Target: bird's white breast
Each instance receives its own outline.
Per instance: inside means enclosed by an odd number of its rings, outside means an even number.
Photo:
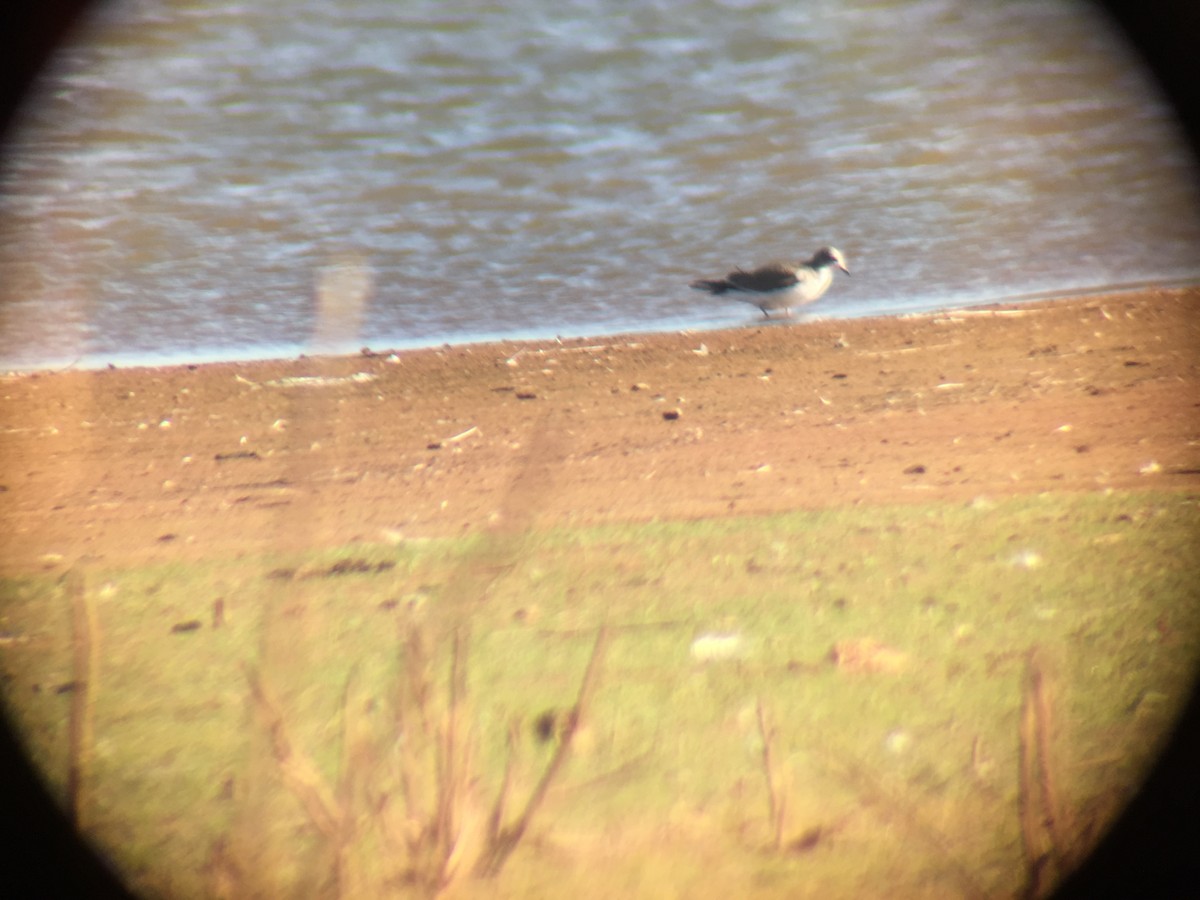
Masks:
[[[798,281],[794,288],[795,294],[805,300],[815,300],[822,296],[832,283],[833,273],[831,269],[826,266],[818,270],[803,270],[798,273]]]

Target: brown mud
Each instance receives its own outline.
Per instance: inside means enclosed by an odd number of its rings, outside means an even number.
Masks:
[[[844,505],[953,501],[1047,491],[1200,488],[1200,287],[893,318],[786,323],[708,332],[638,335],[562,341],[508,342],[344,357],[8,375],[0,379],[0,570],[87,563],[104,565],[470,533],[493,524],[531,452],[551,480],[531,493],[527,520],[538,526],[748,515]]]

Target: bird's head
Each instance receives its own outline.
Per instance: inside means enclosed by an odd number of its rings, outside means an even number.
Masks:
[[[840,251],[832,247],[824,247],[817,251],[809,265],[815,268],[820,268],[831,265],[835,266],[844,272],[848,275],[850,274],[849,270],[846,265],[844,258]]]

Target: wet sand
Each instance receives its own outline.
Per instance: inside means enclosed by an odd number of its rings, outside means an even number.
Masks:
[[[751,515],[852,504],[957,502],[1031,492],[1151,489],[1200,491],[1200,287],[893,318],[775,323],[719,331],[472,345],[392,353],[382,348],[347,357],[8,375],[2,385],[0,517],[5,527],[0,566],[4,572],[85,564],[100,566],[471,533],[506,517],[537,526]]]

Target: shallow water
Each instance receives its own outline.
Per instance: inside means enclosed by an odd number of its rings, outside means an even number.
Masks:
[[[771,259],[801,259],[826,242],[845,252],[854,277],[840,278],[812,315],[847,316],[908,311],[1038,294],[1200,278],[1200,213],[1194,168],[1166,106],[1127,48],[1090,7],[1066,2],[969,3],[962,0],[803,3],[695,0],[484,3],[257,0],[245,4],[113,2],[47,74],[6,157],[0,211],[0,364],[10,367],[72,361],[197,359],[519,337],[710,327],[756,321],[755,308],[687,290],[689,279]]]

